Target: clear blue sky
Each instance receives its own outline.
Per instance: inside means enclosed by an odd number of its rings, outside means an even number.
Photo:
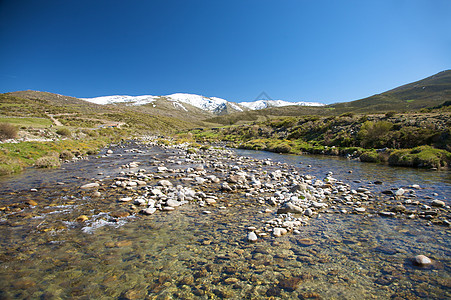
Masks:
[[[357,0],[353,1],[291,0],[190,1],[154,0],[53,0],[0,0],[0,93],[29,89],[52,92],[77,97],[90,97],[110,95],[162,95],[179,92],[193,93],[224,98],[230,101],[253,101],[264,90],[271,98],[291,101],[316,101],[331,103],[355,100],[424,78],[451,67],[451,0]]]

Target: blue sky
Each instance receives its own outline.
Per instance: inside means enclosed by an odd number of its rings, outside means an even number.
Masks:
[[[292,101],[315,101],[330,103],[350,101],[380,93],[403,84],[409,83],[451,68],[451,0],[398,0],[352,1],[292,0],[191,1],[95,0],[38,0],[34,1],[1,0],[0,5],[0,93],[31,89],[78,97],[92,97],[110,95],[162,95],[181,92],[220,97],[232,101],[252,101],[264,91],[273,99]]]

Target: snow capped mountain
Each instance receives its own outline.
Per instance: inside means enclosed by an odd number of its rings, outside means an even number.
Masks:
[[[157,100],[164,100],[172,102],[175,109],[188,111],[186,107],[182,104],[187,104],[215,114],[221,114],[233,112],[238,112],[246,110],[258,110],[271,107],[279,107],[292,105],[307,106],[324,106],[324,104],[315,102],[292,102],[280,100],[261,100],[250,102],[246,102],[236,103],[227,101],[227,100],[215,97],[207,97],[200,95],[181,93],[176,93],[171,95],[161,96],[154,96],[150,95],[134,96],[120,95],[96,97],[97,98],[82,98],[83,100],[102,105],[120,103],[124,103],[127,105],[143,105],[151,103]]]
[[[105,96],[93,98],[80,98],[83,100],[102,105],[120,103],[126,103],[134,105],[142,105],[150,103],[154,101],[156,97],[154,96],[149,95],[137,96],[131,96],[115,95],[113,96]]]
[[[324,104],[315,102],[292,102],[280,100],[256,100],[258,101],[248,102],[243,102],[239,103],[239,104],[248,108],[251,110],[258,110],[267,108],[272,107],[280,107],[293,105],[304,106],[324,106]]]

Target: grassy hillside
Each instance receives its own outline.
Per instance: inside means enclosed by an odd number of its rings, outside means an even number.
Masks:
[[[351,111],[355,113],[374,113],[392,111],[418,111],[425,108],[429,108],[441,105],[445,102],[451,100],[451,70],[447,70],[419,81],[402,86],[383,93],[359,100],[343,103],[334,104],[329,106],[341,113]]]
[[[85,128],[97,128],[101,126],[108,126],[113,124],[122,123],[126,126],[133,129],[142,131],[157,132],[174,131],[200,125],[178,117],[178,115],[169,113],[171,110],[167,109],[168,113],[164,113],[158,114],[158,112],[149,113],[146,108],[135,107],[131,106],[99,105],[75,98],[61,95],[44,92],[30,91],[21,91],[10,93],[0,94],[0,106],[1,112],[0,117],[4,122],[13,123],[23,127],[34,126],[24,118],[33,117],[37,124],[37,118],[42,119],[40,123],[50,125],[57,125],[54,120],[64,126],[72,127],[72,129]]]
[[[288,106],[289,107],[271,108],[255,111],[250,111],[220,116],[208,119],[207,121],[212,123],[224,125],[243,124],[253,122],[257,122],[284,117],[315,115],[324,116],[338,116],[349,112],[356,113],[373,114],[391,112],[389,111],[404,112],[417,112],[435,107],[439,107],[445,103],[451,101],[451,70],[447,70],[422,80],[396,88],[392,90],[366,98],[354,101],[329,105],[322,107]]]

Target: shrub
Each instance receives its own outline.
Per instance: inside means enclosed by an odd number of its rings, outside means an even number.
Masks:
[[[71,152],[67,150],[63,150],[59,155],[59,158],[63,160],[69,160],[73,158],[74,156],[75,155]]]
[[[37,159],[35,163],[35,167],[40,168],[57,168],[61,166],[61,165],[60,161],[58,157],[54,155],[47,155],[49,156],[44,156],[40,158]]]
[[[390,111],[386,113],[385,116],[386,118],[390,118],[395,116],[396,114],[396,112],[394,111]]]
[[[445,150],[435,149],[429,146],[421,146],[413,149],[396,150],[389,157],[388,161],[390,165],[400,166],[419,167],[424,167],[429,168],[436,167],[436,168],[449,166],[451,162],[451,153]]]
[[[7,123],[0,123],[0,140],[13,139],[17,137],[18,129],[17,127],[11,124]]]
[[[392,129],[393,125],[392,123],[386,121],[382,121],[376,122],[366,121],[362,126],[358,134],[358,136],[361,141],[362,146],[367,148],[376,147],[384,147],[390,139],[389,132]]]
[[[0,153],[0,176],[13,174],[21,171],[23,167],[23,163],[20,160],[13,158],[8,157]]]
[[[360,160],[360,161],[365,162],[370,162],[375,163],[380,161],[379,155],[375,152],[373,152],[367,151],[369,152],[365,152],[359,156]]]
[[[67,128],[61,128],[56,131],[57,134],[64,137],[71,137],[71,131]]]
[[[272,147],[270,150],[271,151],[279,153],[290,153],[292,149],[291,146],[285,143],[281,143]]]

